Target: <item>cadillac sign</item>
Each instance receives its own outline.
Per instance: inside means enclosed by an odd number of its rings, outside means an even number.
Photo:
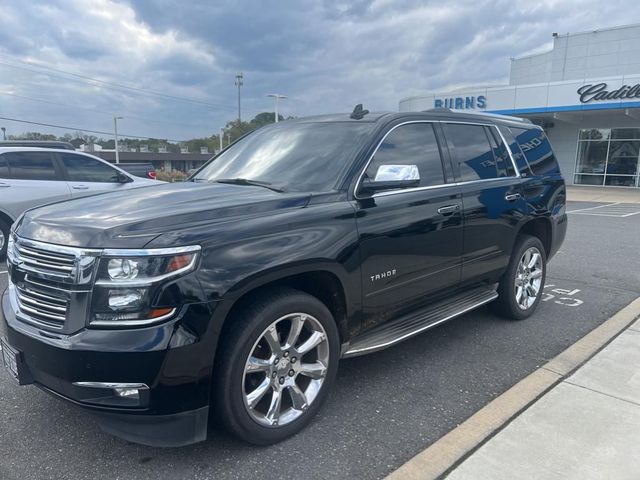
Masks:
[[[633,86],[624,85],[617,89],[613,90],[607,90],[607,83],[599,83],[597,84],[589,84],[581,87],[576,91],[580,96],[580,103],[588,103],[594,101],[599,101],[625,99],[629,99],[640,98],[640,83]]]

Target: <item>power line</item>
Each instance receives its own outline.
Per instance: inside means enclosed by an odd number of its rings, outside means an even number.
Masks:
[[[12,58],[6,55],[0,54],[1,57],[9,58],[11,62],[24,64],[32,67],[55,72],[71,76],[77,78],[70,78],[60,75],[51,75],[55,77],[82,83],[94,84],[97,83],[103,85],[104,87],[119,90],[126,90],[134,94],[159,97],[199,105],[227,110],[234,111],[235,107],[229,105],[212,103],[163,93],[137,87],[134,87],[102,80],[87,76],[31,62],[26,62]],[[12,68],[28,71],[34,73],[43,73],[39,71],[10,63],[0,62],[0,64]],[[254,113],[258,110],[252,110]]]
[[[7,92],[0,92],[0,95],[3,95],[38,102],[75,109],[112,116],[113,112],[88,108],[75,105],[70,105],[43,99],[15,94]],[[198,128],[202,127],[202,125],[188,124],[177,122],[170,122],[134,115],[125,111],[120,113],[128,118],[135,118],[141,120],[172,125],[177,125]]]
[[[85,133],[92,133],[96,134],[112,136],[113,132],[91,130],[82,128],[73,127],[37,122],[0,116],[0,119],[10,121],[34,125],[43,126],[62,129],[66,130],[70,130],[79,131]],[[147,140],[155,137],[144,136],[140,136],[127,134],[120,134],[120,136],[124,137],[140,139],[145,139]],[[185,140],[169,139],[162,139],[165,140],[175,142],[182,142]]]

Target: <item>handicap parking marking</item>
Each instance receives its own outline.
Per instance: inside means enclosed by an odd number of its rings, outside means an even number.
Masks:
[[[584,208],[575,210],[567,211],[568,214],[599,216],[624,218],[639,214],[640,214],[640,204],[615,202],[613,203]]]
[[[553,301],[554,304],[570,307],[577,307],[584,304],[584,301],[575,297],[582,290],[574,288],[570,289],[562,288],[558,288],[554,283],[545,285],[541,300],[543,302]],[[551,289],[548,292],[547,289]]]

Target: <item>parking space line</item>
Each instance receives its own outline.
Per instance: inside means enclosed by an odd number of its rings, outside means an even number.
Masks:
[[[591,207],[580,209],[565,212],[568,213],[574,213],[579,212],[592,210],[601,208],[614,206],[618,205],[622,202],[616,202],[614,203],[601,205],[593,207]]]

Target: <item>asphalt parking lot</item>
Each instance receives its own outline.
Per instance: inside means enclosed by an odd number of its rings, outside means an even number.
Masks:
[[[640,204],[623,211],[585,202],[570,202],[568,235],[563,247],[550,264],[544,298],[537,313],[525,322],[508,322],[493,315],[488,308],[475,311],[388,350],[342,362],[336,387],[317,419],[303,433],[276,446],[260,448],[245,445],[214,429],[205,443],[177,449],[156,449],[128,443],[102,433],[88,414],[32,387],[17,387],[5,371],[0,372],[0,478],[4,480],[30,478],[107,478],[111,479],[220,478],[381,478],[446,433],[501,393],[553,357],[640,295],[640,273],[637,269],[640,228]],[[6,273],[0,273],[0,290],[6,286]]]

